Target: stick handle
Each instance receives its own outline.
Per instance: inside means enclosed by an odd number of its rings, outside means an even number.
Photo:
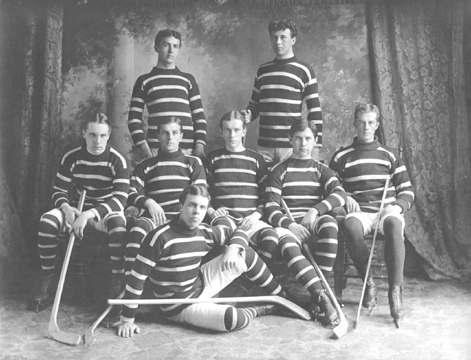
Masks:
[[[49,326],[57,327],[57,317],[59,306],[64,284],[67,271],[75,239],[75,234],[73,230],[69,237],[69,241],[64,259],[56,292],[52,310],[50,319]],[[86,190],[83,190],[79,201],[78,208],[79,212],[82,212],[83,205],[85,200]]]
[[[379,228],[380,219],[381,213],[383,208],[386,195],[388,190],[389,184],[389,178],[386,178],[385,186],[383,191],[382,198],[379,210],[378,215],[377,221],[375,226],[373,238],[369,256],[367,266],[365,273],[365,277],[363,283],[360,300],[357,313],[356,319],[354,325],[355,329],[357,325],[359,320],[363,300],[369,273],[371,263],[375,245],[377,235]]]

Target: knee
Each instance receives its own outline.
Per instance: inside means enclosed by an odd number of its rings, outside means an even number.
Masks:
[[[125,230],[126,228],[126,221],[124,217],[117,215],[115,216],[110,216],[106,221],[106,226],[109,231],[110,231],[117,228],[121,228]]]
[[[359,233],[363,234],[363,226],[360,220],[354,217],[347,217],[347,219],[345,221],[345,229],[347,232],[354,233]]]
[[[137,231],[141,232],[143,231],[146,233],[151,232],[149,231],[153,230],[153,227],[149,220],[148,220],[144,218],[139,218],[133,222],[133,227],[132,225],[131,231]]]

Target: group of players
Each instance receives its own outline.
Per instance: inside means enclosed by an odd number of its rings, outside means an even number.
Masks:
[[[380,144],[374,134],[379,124],[380,111],[374,104],[360,104],[355,108],[353,124],[357,134],[351,145],[335,152],[328,167],[312,158],[322,139],[322,118],[316,78],[311,67],[294,56],[293,47],[297,38],[296,24],[289,19],[271,21],[268,29],[276,58],[258,68],[250,103],[246,110],[227,112],[218,123],[226,146],[204,155],[207,125],[197,82],[191,74],[181,72],[174,64],[181,46],[181,34],[172,30],[161,30],[154,39],[158,62],[151,72],[138,78],[133,90],[128,123],[133,140],[145,156],[130,175],[128,160],[108,143],[111,128],[105,115],[100,113],[84,121],[82,127],[85,143],[66,152],[61,159],[54,186],[53,199],[55,208],[42,216],[39,225],[39,248],[42,276],[34,297],[35,304],[41,309],[51,302],[50,288],[54,277],[58,233],[73,230],[80,239],[86,226],[108,233],[112,272],[109,298],[117,297],[125,288],[124,299],[140,299],[145,282],[149,277],[154,297],[163,299],[211,298],[242,274],[269,293],[297,301],[294,296],[281,286],[268,268],[274,258],[281,256],[297,280],[311,295],[309,309],[320,316],[325,325],[337,325],[339,315],[312,265],[303,255],[302,244],[307,244],[321,270],[326,273],[331,272],[337,253],[338,224],[331,211],[343,208],[347,213],[344,225],[347,249],[360,275],[364,278],[369,251],[363,238],[379,223],[379,231],[386,236],[385,259],[388,271],[390,312],[395,320],[403,317],[404,214],[412,205],[414,196],[405,165],[395,151]],[[162,314],[171,321],[219,331],[232,331],[244,328],[256,317],[281,312],[277,305],[268,304],[239,307],[208,302],[188,305],[172,304],[161,306]],[[134,321],[137,305],[124,305],[117,327],[119,336],[128,337],[140,331]],[[260,126],[257,152],[244,146],[248,123],[258,118]],[[378,291],[371,277],[367,281],[363,305],[370,309],[376,304]],[[146,105],[149,114],[147,138],[143,129],[143,112]],[[83,212],[76,208],[82,190],[87,192]],[[381,214],[379,210],[386,180],[390,180]],[[304,100],[308,110],[307,119],[302,119],[301,109]],[[224,250],[206,260],[206,255],[218,247]]]

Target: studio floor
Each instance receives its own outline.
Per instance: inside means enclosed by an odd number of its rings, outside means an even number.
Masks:
[[[95,330],[96,340],[93,345],[68,346],[57,342],[48,337],[47,329],[51,307],[40,313],[29,311],[25,294],[2,294],[0,301],[0,358],[5,359],[362,359],[407,359],[448,360],[471,359],[471,285],[453,281],[431,281],[422,276],[407,276],[405,282],[404,298],[406,314],[400,329],[396,329],[390,316],[387,298],[387,283],[379,280],[380,294],[379,303],[370,317],[362,313],[357,329],[353,329],[361,285],[360,280],[349,280],[344,293],[345,305],[343,309],[349,323],[348,333],[339,340],[330,339],[333,330],[323,327],[319,322],[307,321],[285,316],[267,316],[255,319],[248,328],[232,333],[214,333],[176,325],[162,321],[151,321],[150,307],[142,308],[141,320],[137,322],[141,328],[140,334],[128,339],[119,338],[115,333],[115,329],[101,326]],[[58,323],[62,330],[83,335],[104,309],[96,303],[81,302],[66,289],[59,311]],[[307,300],[307,294],[297,287],[292,278],[285,277],[282,282]],[[257,295],[257,289],[252,288],[248,295]]]

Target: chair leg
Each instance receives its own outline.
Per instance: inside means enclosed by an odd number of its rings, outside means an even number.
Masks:
[[[334,263],[334,290],[337,300],[342,307],[344,306],[343,297],[343,289],[345,288],[345,284],[346,278],[344,280],[345,266],[345,243],[343,235],[341,231],[339,231],[338,236],[338,250],[335,262]]]

